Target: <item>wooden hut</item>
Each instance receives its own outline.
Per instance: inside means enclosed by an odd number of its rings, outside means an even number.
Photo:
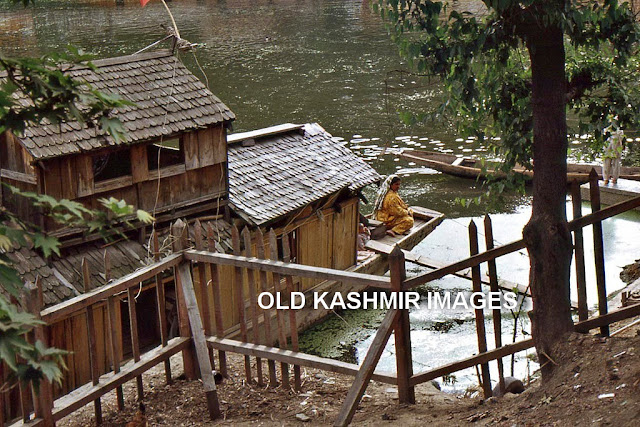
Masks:
[[[293,261],[302,264],[338,269],[352,268],[356,263],[357,251],[357,233],[360,213],[359,206],[360,191],[366,186],[380,181],[381,177],[373,168],[335,139],[317,123],[301,125],[286,124],[228,136],[229,186],[229,204],[239,226],[260,227],[264,232],[273,227],[280,240],[285,233],[289,236]],[[303,329],[327,314],[313,309],[302,318],[299,327]],[[298,290],[307,291],[327,284],[304,278],[298,285]]]
[[[127,130],[127,140],[119,142],[99,130],[76,122],[28,127],[23,135],[0,134],[0,181],[24,190],[77,201],[90,208],[100,209],[98,199],[112,197],[125,200],[137,209],[143,209],[154,214],[159,226],[175,219],[204,214],[228,217],[228,185],[226,131],[235,115],[216,97],[168,50],[94,61],[95,68],[77,66],[67,72],[76,79],[84,80],[100,91],[118,95],[134,104],[114,111]],[[62,241],[61,255],[46,259],[31,247],[16,247],[9,254],[25,282],[34,282],[38,276],[42,286],[45,305],[50,306],[132,272],[154,259],[145,240],[145,227],[139,223],[135,239],[107,244],[97,235],[91,236],[48,220],[29,202],[0,187],[0,204],[15,213],[22,219],[38,226]],[[49,327],[50,344],[71,351],[66,364],[73,368],[65,371],[62,387],[56,389],[56,394],[63,394],[91,380],[87,355],[89,346],[85,339],[86,321],[82,313],[55,323]],[[122,343],[120,358],[126,358],[130,350],[128,335],[128,313],[116,304],[116,323],[109,326],[105,307],[98,305],[95,311],[99,372],[109,371],[110,363],[106,340],[110,329],[114,327]],[[137,299],[141,345],[158,343],[159,338],[154,292],[142,286]],[[5,395],[8,413],[5,419],[12,419],[18,409],[14,396]],[[82,267],[83,258],[91,275],[85,287]],[[229,229],[227,224],[216,229]]]
[[[102,92],[116,94],[135,104],[112,112],[122,121],[127,133],[126,141],[117,142],[99,129],[75,122],[29,126],[21,137],[6,132],[0,136],[0,180],[23,190],[78,201],[91,208],[101,208],[98,199],[113,197],[125,200],[134,207],[152,212],[162,221],[213,209],[224,209],[227,202],[226,129],[236,116],[216,97],[169,51],[154,52],[95,61],[95,70],[89,67],[76,67],[67,72],[74,78],[85,81]],[[58,237],[67,240],[80,230],[71,230],[44,219],[32,205],[7,191],[2,191],[1,200],[3,205]]]

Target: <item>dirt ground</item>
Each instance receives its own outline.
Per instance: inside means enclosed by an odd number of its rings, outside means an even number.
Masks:
[[[354,424],[367,426],[390,425],[414,426],[428,424],[435,426],[465,425],[470,424],[508,426],[554,426],[558,425],[633,426],[640,424],[640,328],[634,327],[612,338],[604,339],[591,335],[572,334],[555,359],[559,366],[554,377],[548,383],[531,385],[523,394],[485,400],[442,393],[429,384],[421,385],[416,389],[416,405],[399,405],[397,399],[397,393],[392,386],[374,382],[370,384],[354,418]],[[231,377],[217,387],[224,419],[211,422],[208,418],[202,385],[199,381],[186,381],[179,376],[182,372],[180,354],[170,359],[176,380],[170,385],[165,384],[163,364],[144,374],[146,415],[149,425],[189,426],[194,425],[331,425],[336,418],[353,378],[311,369],[303,369],[303,392],[247,385],[243,379],[243,358],[236,355],[229,355]],[[115,403],[115,391],[103,397],[104,426],[121,426],[132,420],[137,409],[135,381],[125,384],[126,410],[118,412]],[[65,419],[58,425],[83,426],[94,424],[93,405],[88,405]],[[619,328],[619,324],[612,327],[612,332]]]

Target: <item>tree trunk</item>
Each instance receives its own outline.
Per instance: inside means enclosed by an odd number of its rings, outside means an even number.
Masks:
[[[567,224],[566,211],[567,151],[565,56],[562,30],[558,28],[539,29],[526,40],[531,61],[532,77],[533,145],[534,177],[532,217],[522,232],[530,257],[530,282],[533,301],[533,310],[530,314],[532,322],[532,333],[541,366],[543,378],[548,378],[554,367],[552,351],[553,344],[559,341],[565,333],[574,329],[570,312],[570,270],[572,247],[571,237]]]

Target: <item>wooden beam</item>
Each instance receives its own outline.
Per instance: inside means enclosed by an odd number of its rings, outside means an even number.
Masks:
[[[171,340],[166,347],[159,346],[148,352],[142,355],[140,361],[136,362],[132,361],[122,367],[121,371],[117,375],[112,372],[102,376],[98,385],[88,384],[75,390],[56,400],[54,406],[53,417],[57,421],[77,410],[110,391],[134,378],[187,347],[190,343],[192,339],[179,337]]]
[[[399,311],[394,328],[394,333],[396,352],[396,361],[398,385],[398,394],[400,403],[406,403],[415,404],[415,388],[409,384],[410,378],[413,374],[412,349],[410,336],[411,328],[408,309],[404,309]],[[399,298],[403,298],[402,289],[402,283],[406,277],[405,262],[403,253],[399,246],[395,246],[389,257],[389,266],[392,288],[392,292],[398,293]]]
[[[294,351],[261,345],[243,342],[224,338],[208,337],[207,342],[210,347],[215,349],[272,360],[278,362],[288,364],[293,364],[321,370],[353,376],[357,375],[360,368],[358,365],[332,359],[325,358]],[[396,376],[390,373],[377,371],[372,375],[372,379],[383,383],[395,385],[397,383]]]
[[[97,362],[97,350],[95,324],[93,313],[94,307],[91,305],[86,307],[87,338],[88,344],[91,375],[93,385],[97,385],[99,380],[99,368]],[[83,288],[85,293],[89,290],[90,280],[91,282],[89,268],[86,258],[83,258],[81,264],[83,280]],[[102,424],[102,408],[100,399],[99,397],[94,400],[94,408],[96,423],[98,425]]]
[[[373,375],[374,371],[389,338],[396,323],[400,312],[396,309],[391,309],[386,314],[374,338],[368,351],[343,404],[336,420],[333,426],[347,426],[351,421],[359,403]]]
[[[220,417],[221,413],[220,411],[216,387],[213,374],[210,356],[207,347],[202,319],[201,319],[191,275],[190,263],[187,261],[179,265],[178,269],[180,273],[180,283],[182,288],[185,301],[199,365],[201,377],[204,387],[210,419],[214,420]]]
[[[603,232],[601,221],[593,223],[592,228],[593,234],[594,256],[598,303],[598,308],[600,316],[607,314],[608,310],[605,270]],[[592,212],[596,212],[601,209],[600,200],[600,193],[598,179],[598,175],[594,169],[592,169],[589,178],[590,195]],[[608,325],[602,325],[600,332],[602,336],[609,336],[609,329]]]
[[[404,289],[410,289],[465,269],[516,251],[525,248],[524,241],[521,239],[487,251],[475,256],[447,265],[436,270],[418,275],[404,281]],[[569,230],[572,231],[590,225],[640,206],[640,196],[633,199],[628,200],[574,220],[568,222]]]
[[[587,332],[592,329],[599,328],[603,326],[607,326],[613,323],[635,316],[640,315],[640,303],[636,304],[612,311],[604,315],[601,315],[575,324],[575,330],[578,332]]]
[[[441,366],[432,370],[413,375],[410,382],[412,385],[416,385],[427,382],[442,376],[484,363],[488,363],[489,361],[504,357],[517,352],[525,350],[534,346],[533,339],[528,339],[512,344],[506,345],[497,349]]]
[[[151,278],[165,270],[179,264],[183,257],[181,253],[170,255],[157,263],[144,267],[117,280],[112,283],[68,300],[45,309],[41,311],[42,320],[47,323],[50,324],[67,317],[71,314],[123,291],[140,282]]]
[[[441,261],[436,260],[423,255],[416,254],[409,251],[403,250],[405,260],[419,265],[433,269],[439,269],[447,266],[447,264]],[[530,296],[528,286],[519,284],[505,280],[501,280],[498,284],[499,288],[508,291],[512,291],[516,288],[518,292],[525,295]],[[388,255],[391,253],[390,246],[379,242],[370,240],[367,244],[367,248],[374,250],[376,252]],[[466,267],[465,269],[452,273],[455,276],[469,280],[472,280],[471,272]],[[490,279],[482,279],[481,283],[487,286],[491,286]]]
[[[439,377],[500,358],[525,350],[534,346],[533,339],[527,339],[516,343],[507,345],[493,350],[442,366],[432,370],[414,375],[411,379],[411,384],[416,385],[435,379]],[[640,315],[640,303],[613,311],[605,315],[592,318],[575,324],[575,331],[585,333],[593,329],[599,328],[604,325],[609,325],[616,322]]]
[[[287,275],[324,280],[331,280],[360,285],[364,285],[376,288],[390,289],[390,283],[389,278],[367,274],[357,273],[299,264],[292,264],[274,260],[264,260],[256,258],[251,258],[226,254],[205,252],[192,250],[184,251],[184,255],[186,259],[198,262],[208,262],[220,265],[228,265],[236,267],[251,268],[260,271],[264,271]]]
[[[479,353],[487,353],[487,348],[484,312],[481,307],[474,310],[478,349]],[[490,378],[490,372],[488,363],[481,364],[482,380],[482,387],[485,400],[492,396],[492,390]],[[471,220],[469,227],[470,256],[478,254],[479,250],[477,228],[474,221]],[[482,293],[480,277],[481,273],[479,265],[472,267],[472,284],[473,294]]]

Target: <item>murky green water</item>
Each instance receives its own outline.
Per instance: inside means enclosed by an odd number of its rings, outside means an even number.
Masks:
[[[233,0],[183,0],[169,3],[183,38],[202,45],[195,54],[185,53],[180,57],[237,115],[235,131],[244,131],[286,122],[319,122],[382,173],[398,172],[405,175],[401,195],[411,204],[422,205],[445,213],[449,219],[413,251],[444,261],[454,261],[468,256],[467,225],[472,218],[480,225],[481,215],[492,213],[496,241],[504,243],[518,239],[530,213],[529,196],[515,195],[463,209],[454,199],[474,197],[483,192],[475,182],[439,174],[398,159],[393,153],[400,149],[428,149],[482,156],[487,152],[483,141],[459,138],[449,123],[441,122],[406,127],[397,120],[397,110],[425,111],[442,96],[437,83],[398,71],[407,70],[383,26],[366,1],[324,0],[285,0],[263,1]],[[132,53],[165,36],[161,25],[171,25],[161,2],[152,1],[143,10],[137,0],[128,0],[120,7],[115,1],[67,0],[41,0],[26,9],[0,2],[0,50],[7,55],[42,55],[72,44],[101,58]],[[476,347],[473,312],[449,312],[422,309],[411,312],[415,372],[474,354]],[[375,311],[345,313],[318,327],[318,333],[301,337],[308,350],[352,360],[360,360],[383,313]],[[640,256],[639,215],[632,213],[604,223],[608,289],[620,289],[619,268]],[[499,276],[522,284],[528,278],[528,258],[521,252],[498,260]],[[469,291],[470,283],[462,279],[446,278],[428,285],[433,289]],[[465,371],[457,375],[459,389],[475,381],[475,371]],[[394,369],[392,339],[381,362],[382,368]],[[528,366],[526,356],[521,355],[516,374],[525,376]],[[504,321],[505,338],[511,334],[513,321]],[[589,297],[595,302],[594,280],[589,281]],[[591,229],[585,229],[586,247],[590,248]],[[579,147],[580,139],[572,138],[571,147]],[[422,272],[420,267],[411,267],[410,274]],[[488,318],[487,331],[493,330]],[[373,189],[366,193],[372,199]]]

